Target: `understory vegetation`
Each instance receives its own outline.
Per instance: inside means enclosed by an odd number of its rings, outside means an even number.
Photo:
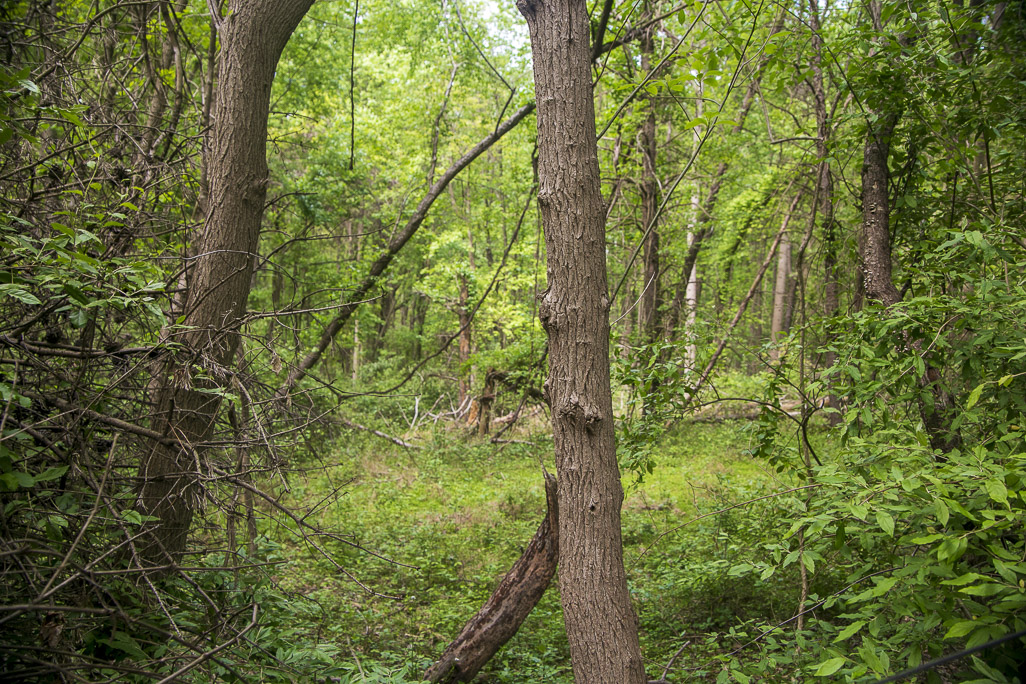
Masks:
[[[1018,1],[656,0],[24,0],[0,4],[0,680],[36,682],[578,682],[582,684],[809,682],[1026,683],[1026,4]]]

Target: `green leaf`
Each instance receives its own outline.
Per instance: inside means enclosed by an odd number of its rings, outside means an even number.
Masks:
[[[972,620],[958,621],[947,631],[942,639],[957,638],[963,637],[972,632],[976,627],[981,626],[979,622]]]
[[[871,591],[871,595],[874,597],[879,597],[886,593],[897,584],[899,578],[891,577],[883,579],[876,583],[876,585]]]
[[[48,469],[34,478],[36,482],[42,482],[54,480],[61,478],[67,471],[69,467],[67,466],[60,466],[58,467],[52,467]]]
[[[937,548],[937,556],[940,561],[950,560],[953,561],[961,557],[965,552],[968,546],[967,540],[963,538],[948,538]]]
[[[963,574],[963,575],[955,579],[947,580],[941,582],[942,585],[956,586],[960,586],[968,584],[982,578],[983,576],[974,572]]]
[[[999,575],[1007,582],[1011,584],[1018,584],[1018,577],[1016,571],[1016,566],[1005,562],[996,558],[992,559],[992,563]]]
[[[878,511],[876,517],[877,523],[884,532],[890,536],[893,536],[895,525],[895,521],[891,515],[883,511]]]
[[[88,304],[89,300],[83,293],[79,287],[70,282],[65,282],[62,286],[63,291],[73,299],[82,304]]]
[[[934,504],[935,514],[938,521],[941,525],[946,527],[950,516],[950,512],[948,507],[941,499],[937,499]]]
[[[14,284],[0,284],[0,296],[5,296],[10,297],[29,305],[37,305],[41,304],[40,300],[31,293],[19,286]]]
[[[887,671],[889,663],[885,663],[876,650],[876,647],[871,643],[865,643],[857,649],[859,654],[863,660],[872,670],[878,674],[883,674]],[[881,652],[885,656],[887,655],[882,650]]]
[[[121,513],[121,518],[125,521],[132,524],[139,525],[143,522],[141,514],[137,511],[133,509],[127,509]]]
[[[845,663],[847,659],[844,657],[836,657],[820,663],[813,676],[824,677],[832,675],[838,671]]]
[[[1007,504],[1008,498],[1007,488],[1002,480],[996,479],[986,480],[985,487],[991,499],[998,503]]]
[[[1005,586],[997,583],[985,583],[964,588],[959,591],[962,593],[975,596],[993,596],[1002,592],[1007,588]]]
[[[978,401],[981,395],[983,389],[986,383],[982,383],[973,389],[969,396],[967,400],[966,406],[966,410],[971,409]]]
[[[101,642],[126,653],[140,660],[145,660],[147,656],[140,646],[138,642],[126,633],[119,631],[115,631],[110,639],[102,639]]]
[[[848,639],[862,629],[867,624],[867,620],[860,620],[849,624],[844,630],[843,629],[833,641],[835,643]]]

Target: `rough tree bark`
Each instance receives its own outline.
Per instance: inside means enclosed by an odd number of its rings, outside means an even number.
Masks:
[[[547,286],[539,304],[539,314],[549,340],[549,376],[544,385],[552,412],[559,492],[560,584],[565,623],[576,681],[589,684],[636,684],[646,681],[634,615],[623,565],[620,516],[623,494],[616,457],[609,369],[609,299],[605,259],[605,208],[601,194],[590,70],[588,15],[585,0],[518,0],[517,5],[527,21],[531,37],[536,95],[538,105],[539,199],[547,251]]]
[[[899,113],[886,113],[878,116],[867,132],[862,170],[862,222],[859,236],[860,270],[866,297],[890,309],[903,299],[893,280],[891,254],[888,185],[889,178],[888,159],[891,139],[899,117]],[[932,408],[920,399],[919,410],[931,447],[944,453],[948,453],[962,444],[958,431],[950,429],[954,407],[951,396],[944,390],[939,370],[924,357],[924,372],[918,379],[919,387],[932,394]],[[921,354],[922,341],[911,339],[906,333],[898,342]]]
[[[545,472],[545,486],[547,514],[525,551],[500,582],[484,605],[447,647],[440,658],[424,673],[424,679],[434,683],[471,681],[492,656],[514,635],[541,598],[554,576],[557,566],[559,545],[557,487],[555,478]]]
[[[867,129],[862,170],[862,220],[859,237],[860,273],[866,297],[890,309],[903,299],[893,280],[891,252],[888,158],[893,134],[901,115],[899,109],[892,111],[874,111]],[[954,407],[952,398],[943,386],[940,371],[924,357],[925,372],[916,379],[920,388],[932,395],[932,408],[920,397],[918,407],[931,447],[946,454],[962,445],[960,434],[951,428]],[[875,1],[869,3],[870,16],[876,31],[883,32],[882,3]],[[922,340],[912,339],[906,332],[898,343],[922,354]],[[898,41],[906,45],[910,40],[905,36],[899,36]]]
[[[156,395],[155,430],[169,439],[154,442],[140,462],[138,507],[142,513],[156,518],[138,545],[139,560],[150,565],[174,564],[182,557],[198,496],[199,452],[211,433],[220,402],[218,389],[227,385],[239,338],[238,325],[245,312],[264,207],[268,174],[266,159],[267,122],[272,80],[283,48],[314,0],[232,0],[218,30],[222,47],[209,167],[210,186],[209,207],[186,298],[182,333],[171,338],[180,348],[165,364]]]

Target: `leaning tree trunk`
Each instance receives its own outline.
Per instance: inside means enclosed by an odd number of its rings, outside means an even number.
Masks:
[[[601,193],[589,62],[590,52],[586,0],[518,0],[517,6],[528,22],[532,44],[538,121],[539,172],[539,200],[547,251],[547,287],[539,304],[539,314],[549,340],[549,375],[545,386],[552,413],[559,490],[560,588],[575,681],[590,684],[635,684],[645,681],[635,616],[630,599],[623,562],[620,517],[623,494],[616,457],[609,368],[609,303],[605,258],[605,211]]]
[[[156,396],[155,429],[166,437],[153,445],[140,464],[138,509],[154,519],[138,547],[141,562],[152,565],[174,564],[182,557],[198,496],[199,452],[211,433],[220,401],[219,389],[227,385],[239,338],[238,329],[246,307],[267,188],[266,139],[271,85],[283,47],[314,0],[232,0],[218,30],[222,47],[209,167],[210,191],[207,218],[187,292],[180,334],[170,336],[179,347],[164,368]]]
[[[483,606],[467,623],[456,638],[447,647],[440,658],[424,673],[424,679],[434,684],[471,681],[496,652],[515,634],[543,595],[555,574],[558,558],[558,509],[556,480],[545,471],[546,515],[528,546],[501,581]]]

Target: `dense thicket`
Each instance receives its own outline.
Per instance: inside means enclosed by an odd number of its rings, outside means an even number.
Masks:
[[[700,582],[765,599],[766,610],[736,604],[731,621],[698,619],[674,601],[692,584],[684,542],[659,547],[662,569],[627,569],[648,677],[678,681],[800,681],[813,676],[865,682],[1023,630],[1026,350],[1026,20],[1022,3],[629,2],[571,3],[590,17],[590,45],[558,33],[549,46],[590,58],[591,88],[533,61],[527,25],[512,3],[138,0],[27,2],[0,7],[0,666],[8,678],[40,681],[316,679],[364,672],[346,637],[301,629],[279,582],[300,547],[334,573],[348,574],[361,530],[318,527],[316,514],[343,494],[346,481],[297,508],[289,492],[300,473],[335,467],[339,446],[354,440],[428,453],[453,439],[468,449],[514,444],[551,414],[560,448],[571,422],[590,440],[609,416],[588,414],[591,392],[606,389],[582,349],[608,334],[618,464],[634,487],[665,464],[666,435],[683,422],[743,416],[752,460],[766,466],[772,515],[759,506]],[[1017,638],[923,675],[931,681],[1022,681],[1022,641]],[[574,142],[554,105],[591,90],[600,186],[567,207],[553,188],[592,189],[570,171],[594,160],[590,144]],[[568,569],[563,596],[603,594]],[[557,458],[564,489],[568,471],[595,464],[584,450],[578,460]],[[441,651],[413,645],[407,675]],[[579,679],[590,656],[571,642]],[[625,609],[617,625],[632,639],[635,618]],[[707,644],[702,656],[685,649],[698,633]],[[737,484],[731,502],[752,494]],[[536,0],[525,11],[560,5]]]

